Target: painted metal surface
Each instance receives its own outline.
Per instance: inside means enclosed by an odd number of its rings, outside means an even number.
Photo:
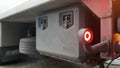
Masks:
[[[112,14],[112,0],[96,0],[98,1],[94,0],[82,0],[83,3],[92,11],[100,18],[100,26],[101,32],[100,30],[101,38],[101,42],[105,40],[110,40],[112,45],[112,37],[114,30],[114,26]],[[112,55],[113,55],[113,53],[115,50],[113,45],[110,46]]]
[[[101,30],[101,39],[104,40],[108,39],[111,40],[112,34],[112,27],[113,29],[112,24],[112,1],[110,0],[96,0],[98,1],[94,0],[82,0],[83,3],[91,10],[100,18]]]
[[[109,0],[96,0],[98,1],[94,0],[82,0],[83,3],[90,9],[99,17],[101,18],[105,15],[104,14],[108,13],[108,11],[110,11],[112,6],[111,3],[111,1]]]

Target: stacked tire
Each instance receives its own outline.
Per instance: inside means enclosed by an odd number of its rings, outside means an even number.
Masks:
[[[36,46],[34,45],[36,45],[35,41],[36,43],[35,37],[29,37],[25,38],[21,38],[19,44],[19,49],[20,53],[30,55],[34,55],[36,52]]]

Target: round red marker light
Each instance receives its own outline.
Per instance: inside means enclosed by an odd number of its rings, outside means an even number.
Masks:
[[[93,39],[93,34],[92,30],[88,29],[84,32],[84,41],[87,43],[91,43]]]
[[[92,42],[93,40],[94,34],[93,36],[93,31],[91,29],[87,28],[82,28],[84,29],[80,29],[78,33],[78,36],[81,43],[86,43],[87,44]]]

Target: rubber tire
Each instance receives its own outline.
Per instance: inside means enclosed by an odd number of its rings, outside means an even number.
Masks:
[[[35,51],[36,53],[36,48],[35,44],[36,46],[35,42],[35,40],[36,42],[35,37],[29,37],[25,38],[21,38],[19,44],[19,49],[20,53],[25,54],[29,54],[27,55],[32,54],[30,55],[34,54]]]

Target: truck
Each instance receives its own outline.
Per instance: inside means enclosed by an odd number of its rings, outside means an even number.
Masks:
[[[51,57],[71,62],[78,63],[87,63],[87,64],[92,66],[99,65],[103,66],[103,64],[106,60],[110,59],[112,60],[120,56],[120,16],[120,12],[119,14],[120,9],[119,5],[120,1],[118,0],[43,0],[45,1],[39,0],[31,0],[29,1],[24,3],[0,15],[0,31],[1,35],[0,36],[1,44],[1,48],[4,48],[9,47],[7,48],[18,46],[18,47],[23,46],[23,49],[19,48],[21,53],[27,54],[29,52],[23,53],[26,52],[21,50],[32,50],[32,49],[28,49],[34,47],[33,48],[40,54]],[[32,31],[28,28],[34,24],[36,29]],[[35,36],[34,40],[36,41],[32,41],[34,43],[33,46],[30,44],[31,43],[30,38]],[[37,34],[33,36],[32,36],[29,31],[34,32]],[[25,41],[19,40],[22,39],[28,38],[29,40]],[[29,46],[31,45],[31,47],[27,49],[23,45]],[[25,44],[21,44],[19,43],[24,43],[29,42],[30,40],[29,45]],[[31,53],[30,51],[29,54]]]

